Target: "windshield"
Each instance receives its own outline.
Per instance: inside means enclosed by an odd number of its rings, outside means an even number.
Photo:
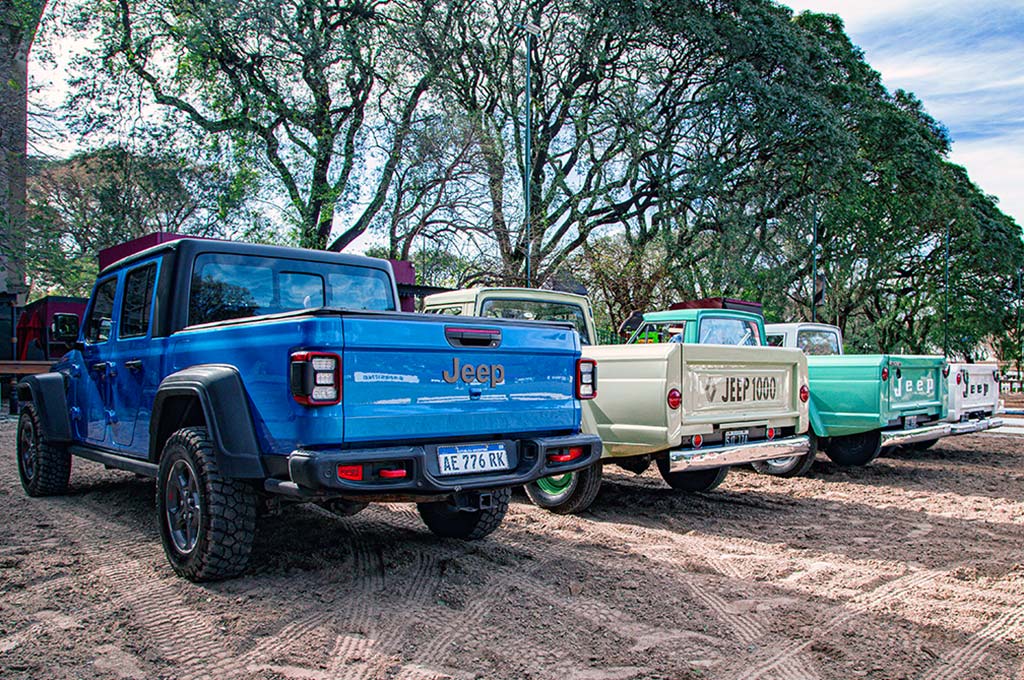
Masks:
[[[812,355],[836,355],[841,354],[841,347],[838,335],[835,331],[820,329],[799,331],[797,338],[798,346],[805,354]]]
[[[757,322],[735,318],[719,317],[706,317],[701,320],[699,338],[699,344],[714,344],[740,346],[758,346],[760,341]]]
[[[488,299],[483,302],[480,315],[484,317],[493,317],[505,319],[571,322],[579,333],[582,344],[587,345],[592,344],[587,331],[584,312],[581,306],[573,303],[530,300],[502,299]]]
[[[350,309],[384,311],[395,310],[391,281],[387,271],[360,266],[275,258],[206,253],[195,258],[189,301],[189,325],[328,306]]]

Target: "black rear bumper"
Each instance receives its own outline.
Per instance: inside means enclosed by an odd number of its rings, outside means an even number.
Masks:
[[[267,490],[299,497],[362,497],[385,500],[389,497],[404,499],[426,496],[446,496],[465,491],[497,489],[522,485],[544,477],[589,467],[600,460],[602,449],[600,439],[594,435],[580,434],[576,435],[484,442],[504,444],[510,469],[484,473],[453,475],[440,475],[437,451],[439,445],[423,445],[345,450],[296,450],[287,457],[289,480],[268,480]],[[552,452],[582,446],[584,455],[566,462],[552,462],[548,457]],[[338,466],[361,466],[363,479],[357,481],[339,477]],[[405,470],[405,476],[395,479],[396,470]]]

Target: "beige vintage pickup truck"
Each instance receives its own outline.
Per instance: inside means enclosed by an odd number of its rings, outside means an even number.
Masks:
[[[660,330],[627,345],[594,345],[596,336],[588,298],[564,292],[514,288],[478,288],[436,294],[426,297],[424,312],[431,313],[533,320],[559,320],[574,323],[584,344],[582,356],[597,360],[599,392],[595,399],[584,402],[583,423],[585,432],[598,434],[603,442],[603,462],[589,469],[539,480],[525,488],[533,503],[560,513],[580,512],[588,507],[597,495],[602,479],[602,464],[613,463],[640,475],[654,462],[665,481],[676,490],[709,492],[724,480],[730,466],[813,454],[808,436],[808,378],[806,357],[798,350],[755,346],[750,329],[705,309],[693,318],[693,330],[708,325],[697,337],[708,338],[718,344],[684,344],[682,331],[686,322],[667,320],[649,325]]]

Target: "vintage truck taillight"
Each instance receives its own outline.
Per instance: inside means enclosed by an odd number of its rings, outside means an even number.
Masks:
[[[889,377],[889,371],[888,367],[883,367],[881,373],[881,377],[882,381],[887,381]]]
[[[682,398],[681,392],[675,388],[669,390],[667,397],[667,404],[672,410],[676,410],[681,406]]]
[[[963,373],[962,371],[958,371],[956,375],[956,379],[955,380],[957,385],[961,385],[963,378]]]
[[[589,359],[578,359],[576,366],[576,396],[580,399],[594,399],[597,395],[597,374],[596,361]]]
[[[341,358],[337,354],[325,352],[311,352],[304,351],[291,353],[290,361],[290,387],[293,398],[300,404],[314,406],[338,404],[341,400]]]
[[[808,402],[809,398],[809,389],[807,385],[801,385],[799,391],[799,395],[800,401],[804,403]]]

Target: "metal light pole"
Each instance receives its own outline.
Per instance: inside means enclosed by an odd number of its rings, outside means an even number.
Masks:
[[[949,267],[950,245],[950,238],[951,226],[955,223],[956,219],[954,218],[947,223],[946,231],[945,254],[944,294],[945,298],[944,309],[944,342],[943,346],[944,352],[944,357],[948,357],[948,329],[949,295]]]
[[[532,110],[531,58],[534,38],[539,35],[541,31],[540,26],[535,23],[527,21],[522,27],[526,32],[525,111],[524,194],[524,205],[525,211],[524,222],[526,237],[526,287],[531,287],[531,223],[532,219],[531,210],[531,178]]]
[[[1017,318],[1016,339],[1018,344],[1017,369],[1017,379],[1021,380],[1021,369],[1022,353],[1024,353],[1024,346],[1021,342],[1021,311],[1022,299],[1021,276],[1021,269],[1018,267],[1018,281]]]
[[[816,208],[812,216],[813,230],[812,255],[812,289],[811,294],[812,322],[816,322],[816,310],[817,304],[816,300],[817,280],[817,265],[818,243],[818,218]]]

